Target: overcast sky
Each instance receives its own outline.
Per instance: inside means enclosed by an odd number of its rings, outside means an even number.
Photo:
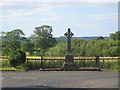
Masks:
[[[42,25],[49,25],[53,27],[53,32],[51,33],[55,36],[63,36],[64,34],[67,30],[67,28],[71,28],[71,30],[74,34],[74,36],[80,36],[78,37],[85,36],[107,36],[110,34],[108,33],[116,32],[118,29],[118,0],[73,0],[64,0],[64,2],[59,0],[43,0],[24,0],[20,2],[18,1],[20,0],[1,0],[0,3],[1,14],[0,19],[2,27],[1,30],[4,31],[10,31],[16,29],[20,29],[24,32],[26,36],[29,36],[34,33],[35,27],[38,27]]]

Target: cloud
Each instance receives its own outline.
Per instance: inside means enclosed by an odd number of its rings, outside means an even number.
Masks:
[[[15,8],[17,7],[11,8],[9,8],[3,9],[3,18],[11,18],[14,17],[12,18],[16,17],[29,16],[33,15],[38,14],[40,13],[41,15],[51,11],[52,9],[53,8],[49,6],[49,8],[45,8],[45,5],[42,4],[38,7],[31,6],[31,8],[27,7],[23,8],[21,7],[22,8]],[[20,7],[21,3],[20,2],[19,7]],[[27,4],[26,4],[24,5],[29,5]],[[35,5],[36,5],[36,4],[35,3]],[[47,4],[47,6],[48,6],[48,5]]]
[[[91,7],[95,7],[103,5],[107,5],[104,3],[117,3],[120,1],[118,0],[62,0],[64,1],[58,0],[25,0],[21,1],[17,0],[1,0],[0,3],[0,7],[6,7],[15,6],[19,4],[23,4],[23,5],[27,3],[29,3],[31,5],[34,3],[47,3],[48,4],[53,3],[61,3],[63,4],[61,4],[58,4],[56,5],[54,4],[54,8],[55,7],[68,7],[73,3],[73,7],[74,6],[78,6],[76,5],[78,4],[74,4],[75,3],[79,3],[78,7],[79,6],[80,7],[86,7],[86,5]],[[44,5],[45,5],[45,4],[41,4]],[[63,2],[64,3],[65,3],[64,5]],[[67,4],[68,3],[70,4]]]
[[[119,0],[84,0],[87,2],[99,2],[97,3],[104,2],[119,2]]]
[[[2,19],[3,17],[4,22],[12,22],[25,21],[30,22],[34,21],[43,22],[52,22],[52,21],[56,22],[58,20],[66,20],[66,18],[70,18],[71,20],[75,20],[80,17],[76,14],[72,13],[69,15],[70,14],[66,14],[62,12],[58,12],[57,9],[59,10],[61,8],[71,8],[75,6],[76,7],[87,7],[87,8],[91,6],[92,7],[98,7],[98,4],[100,3],[93,5],[93,3],[89,4],[90,3],[85,4],[87,3],[10,3],[11,5],[15,5],[14,8],[7,8],[3,9],[3,14]],[[88,14],[87,16],[88,18],[98,20],[115,19],[116,16],[117,18],[117,13],[115,14],[103,14],[99,13],[101,14]],[[19,7],[21,8],[16,8],[16,4]]]
[[[110,2],[107,2],[107,0],[85,0],[81,1],[83,0],[79,1],[79,0],[72,2],[74,0],[71,0],[67,2],[56,0],[55,1],[53,0],[48,2],[48,0],[44,0],[47,2],[42,2],[41,0],[38,2],[28,2],[30,1],[22,2],[4,2],[0,3],[0,6],[5,7],[9,7],[7,8],[14,6],[18,6],[16,5],[20,6],[19,5],[23,6],[21,5],[26,6],[31,6],[32,8],[32,6],[36,7],[43,6],[47,8],[59,8],[72,7],[76,7],[83,8],[92,7],[94,8],[101,7],[99,8],[104,7],[108,6],[106,7],[111,6],[117,6],[117,3],[113,2],[110,0]],[[31,1],[33,0],[29,0]],[[57,2],[58,1],[60,2]]]
[[[22,1],[16,0],[1,0],[1,2],[118,2],[120,0],[61,0],[63,1],[59,0],[26,0]]]
[[[27,20],[32,20],[28,18],[32,18],[32,16],[40,15],[39,16],[39,17],[43,16],[47,18],[48,16],[52,18],[48,20],[51,20],[53,17],[53,20],[57,20],[59,19],[66,18],[66,16],[70,18],[77,18],[77,15],[63,15],[63,13],[61,13],[57,12],[57,7],[58,9],[63,8],[69,8],[80,7],[78,8],[84,7],[89,8],[87,7],[92,7],[107,6],[108,3],[100,4],[102,3],[95,3],[97,4],[91,3],[84,3],[86,2],[80,3],[71,3],[67,2],[69,3],[4,3],[4,6],[12,6],[13,4],[14,8],[6,7],[8,8],[3,9],[3,18],[7,19],[11,18],[15,18],[15,17],[17,18],[26,17]],[[112,17],[116,15],[114,14],[115,15],[111,14],[92,14],[87,16],[87,17],[94,19],[102,20],[104,19],[108,19],[110,17],[114,18]],[[92,0],[90,1],[93,2],[97,2],[100,0]],[[46,21],[48,19],[43,18],[42,21]],[[16,8],[16,6],[22,7],[20,8]],[[87,2],[91,0],[89,0],[85,0]],[[103,1],[107,1],[109,0],[105,0]]]
[[[108,13],[106,14],[91,14],[87,15],[88,18],[98,20],[117,20],[118,18],[117,19],[118,15],[117,13]]]
[[[0,7],[7,7],[14,6],[18,4],[20,3],[18,3],[6,2],[0,2]]]
[[[3,9],[3,16],[1,17],[5,19],[19,17],[17,18],[24,16],[28,16],[34,14],[34,12],[26,12],[26,10],[22,10],[12,9],[8,9],[4,11]]]
[[[99,27],[103,27],[102,26],[107,24],[106,21],[108,22],[110,22],[106,20],[115,20],[116,17],[117,19],[117,13],[111,13],[116,9],[117,5],[117,4],[110,3],[106,2],[102,3],[97,2],[98,0],[90,2],[89,2],[87,0],[83,0],[88,2],[78,2],[80,3],[74,2],[63,2],[59,3],[55,2],[38,3],[34,2],[30,3],[27,2],[23,3],[6,3],[4,4],[2,20],[3,20],[4,28],[6,29],[19,28],[23,28],[24,31],[25,29],[27,34],[28,33],[32,32],[33,28],[33,27],[38,26],[42,26],[40,25],[47,24],[53,26],[54,26],[55,30],[63,30],[67,27],[70,27],[74,29],[72,30],[83,30],[84,32],[84,28],[88,28],[86,31],[91,28],[96,30],[98,26]],[[105,13],[101,11],[104,9],[104,6],[106,10],[108,9],[113,9],[108,11],[110,12],[108,14],[107,10]],[[99,24],[99,23],[94,20],[100,20],[99,21],[103,20],[103,22]],[[111,7],[112,5],[116,7],[115,8]],[[92,12],[97,14],[91,14]],[[113,22],[111,23],[115,23],[117,22]],[[87,11],[90,10],[91,9],[91,11]],[[88,9],[89,7],[90,9]],[[92,18],[93,20],[91,20]],[[92,23],[90,22],[92,21]],[[111,24],[110,26],[112,26]],[[59,31],[55,31],[57,32]],[[107,7],[109,8],[106,8]],[[32,31],[29,31],[30,30]]]
[[[12,8],[7,8],[3,9],[3,14],[2,19],[3,17],[4,22],[11,22],[26,21],[34,21],[43,22],[47,22],[59,20],[63,20],[67,18],[76,19],[77,17],[77,15],[72,14],[70,15],[66,14],[66,15],[61,12],[59,12],[58,13],[57,8],[66,8],[67,5],[65,4],[57,4],[57,5],[54,3],[27,3],[23,4],[25,3],[21,3],[17,5],[17,6],[22,8],[17,8],[16,7]],[[24,7],[25,4],[25,8],[23,8],[22,7]],[[70,6],[69,7],[70,9]]]
[[[2,17],[4,22],[14,22],[25,21],[29,22],[27,21],[31,22],[34,21],[43,22],[59,20],[63,18],[64,16],[60,13],[53,10],[55,9],[51,4],[47,3],[45,4],[26,4],[24,5],[29,7],[27,8],[26,6],[25,9],[21,8],[18,8],[18,9],[14,7],[15,8],[11,8],[3,9],[3,15]],[[46,7],[47,5],[47,9]],[[30,7],[32,8],[29,8]]]

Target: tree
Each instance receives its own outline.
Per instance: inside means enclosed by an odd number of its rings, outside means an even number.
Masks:
[[[13,51],[21,48],[21,41],[22,41],[26,40],[26,38],[22,36],[26,35],[21,31],[23,30],[18,29],[14,29],[16,30],[13,30],[9,32],[4,32],[4,36],[1,37],[3,38],[2,45],[3,48],[2,49],[4,55],[8,55],[10,51],[11,53]]]
[[[98,40],[103,40],[105,38],[101,36],[96,39]]]
[[[90,40],[76,39],[72,40],[71,47],[72,45],[71,49],[72,47],[72,52],[74,56],[91,56],[89,57],[94,56],[92,57],[98,56],[102,57],[106,56],[104,57],[109,56],[120,56],[119,52],[120,52],[119,46],[118,45],[119,41],[117,40],[115,40],[108,38],[101,40],[93,39],[95,40]],[[64,56],[66,52],[66,45],[65,41],[61,41],[59,42],[58,42],[56,46],[48,49],[46,53],[44,53],[48,56]]]
[[[21,45],[21,47],[22,51],[27,52],[31,55],[33,55],[34,45],[31,41],[26,41],[28,42],[23,42]]]
[[[110,33],[110,37],[109,38],[116,40],[120,40],[120,31],[118,31],[114,33]]]
[[[72,43],[73,55],[76,56],[85,56],[86,46],[86,41],[82,39],[74,39],[73,41],[72,39]]]
[[[3,54],[8,56],[8,60],[9,60],[11,65],[15,67],[18,65],[23,64],[25,63],[26,57],[26,53],[21,50],[21,42],[26,41],[26,38],[22,36],[24,36],[25,35],[22,30],[18,29],[14,29],[16,30],[13,30],[9,32],[3,32],[4,35],[2,36],[3,40],[2,39],[3,44],[2,42],[3,50],[2,49],[3,53]]]
[[[9,60],[11,65],[15,67],[21,64],[24,64],[26,60],[26,53],[18,49],[9,53]]]
[[[64,56],[66,53],[66,42],[64,41],[60,41],[62,42],[58,42],[56,46],[49,48],[45,54],[47,56]]]
[[[53,38],[52,31],[52,27],[48,25],[43,25],[40,27],[35,27],[35,31],[33,32],[36,34],[31,35],[30,38],[33,43],[34,41],[35,47],[36,48],[39,50],[41,50],[41,53],[44,57],[45,50],[56,45],[56,40],[57,39]]]

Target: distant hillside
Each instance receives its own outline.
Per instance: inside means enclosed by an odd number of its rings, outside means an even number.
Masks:
[[[90,40],[98,38],[100,36],[92,36],[94,37],[90,36],[92,37],[72,37],[72,39],[76,39],[74,38],[79,39]],[[65,36],[60,36],[62,37],[53,37],[57,39],[55,40],[67,40]],[[2,37],[0,35],[0,41],[2,41]],[[107,36],[103,38],[109,38]],[[29,39],[29,37],[25,37],[28,39]]]
[[[72,39],[76,39],[74,38],[79,39],[90,40],[98,38],[100,36],[92,36],[94,37],[90,36],[92,37],[72,37]],[[64,36],[60,36],[62,37],[53,37],[57,39],[55,40],[66,40],[66,37]],[[103,38],[109,38],[107,36]]]

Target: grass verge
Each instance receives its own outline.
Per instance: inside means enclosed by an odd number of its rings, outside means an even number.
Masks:
[[[17,69],[13,67],[6,68],[4,67],[5,68],[0,68],[0,71],[27,71],[22,69]]]
[[[5,68],[0,68],[0,71],[16,71],[18,70],[13,67],[8,67],[10,68],[3,67]]]

